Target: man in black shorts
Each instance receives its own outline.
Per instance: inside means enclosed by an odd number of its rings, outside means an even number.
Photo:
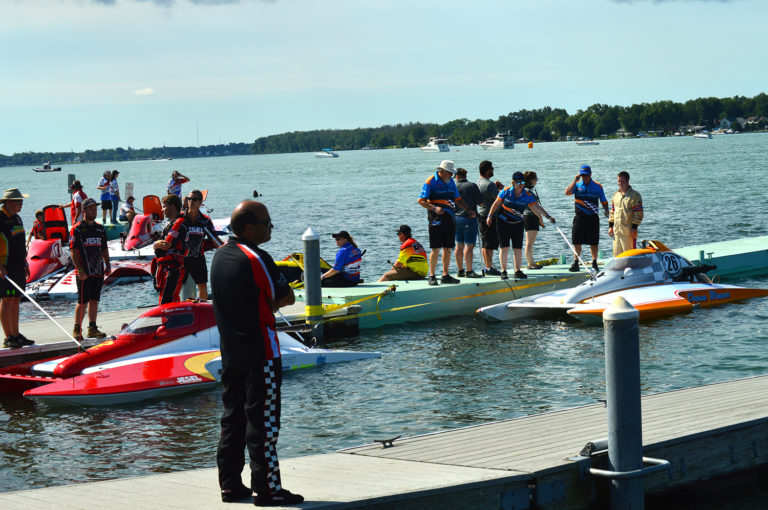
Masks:
[[[111,273],[109,254],[107,247],[105,230],[103,226],[95,222],[98,203],[92,198],[86,198],[83,202],[84,219],[73,226],[70,242],[70,248],[72,259],[77,270],[77,281],[78,299],[75,309],[75,322],[72,336],[79,340],[83,338],[81,324],[87,307],[89,323],[86,337],[93,338],[105,338],[106,334],[98,330],[96,322],[100,297],[104,276]]]
[[[254,504],[258,506],[286,506],[300,504],[305,498],[282,487],[276,447],[280,426],[282,367],[278,337],[275,328],[275,313],[281,307],[295,303],[295,296],[284,275],[279,271],[270,255],[258,246],[270,240],[272,225],[267,207],[259,202],[250,200],[239,203],[231,215],[231,225],[234,235],[215,252],[212,263],[212,279],[213,307],[220,336],[222,397],[224,410],[221,419],[221,432],[217,454],[217,461],[221,498],[226,503],[248,498],[255,491]],[[244,453],[246,447],[250,460],[250,486],[243,485],[241,475],[245,462]]]
[[[451,251],[455,245],[455,234],[456,228],[455,217],[455,204],[465,209],[469,209],[462,199],[452,178],[456,173],[453,161],[445,160],[437,167],[436,172],[426,180],[422,188],[418,203],[428,211],[429,233],[431,252],[429,258],[429,274],[428,281],[429,285],[437,285],[436,272],[437,261],[442,250],[443,273],[440,282],[452,284],[460,282],[449,275],[449,268],[451,260]]]
[[[479,167],[480,179],[478,179],[477,184],[480,190],[481,201],[478,205],[478,211],[479,229],[481,240],[481,251],[483,262],[483,273],[487,275],[492,275],[497,276],[501,275],[500,271],[493,267],[493,252],[498,249],[499,244],[496,227],[496,217],[494,216],[490,226],[487,225],[488,215],[492,205],[503,187],[503,182],[490,180],[494,174],[494,168],[490,161],[485,160],[480,163]]]
[[[15,349],[35,343],[19,333],[19,308],[21,293],[12,283],[23,289],[26,285],[26,281],[29,274],[26,258],[25,232],[20,214],[23,204],[23,199],[29,196],[20,192],[17,188],[12,188],[5,191],[0,201],[3,205],[0,209],[0,319],[5,337],[4,347]]]
[[[203,199],[202,191],[194,190],[185,198],[186,210],[182,216],[185,220],[184,225],[186,229],[184,269],[186,273],[185,281],[196,284],[200,299],[207,300],[208,296],[207,286],[208,278],[208,273],[204,250],[204,241],[209,237],[218,247],[223,243],[215,233],[215,229],[211,219],[200,211]],[[184,299],[195,298],[195,291],[189,289],[190,285],[185,284],[183,290]]]
[[[592,258],[592,267],[596,272],[598,268],[597,260],[598,256],[599,230],[599,206],[602,205],[605,217],[609,217],[608,203],[602,186],[591,178],[591,169],[589,165],[582,165],[579,172],[575,177],[573,181],[565,190],[565,195],[574,195],[575,214],[572,231],[572,242],[577,255],[580,256],[582,244],[590,245]],[[579,271],[579,259],[575,259],[568,271],[574,272]]]

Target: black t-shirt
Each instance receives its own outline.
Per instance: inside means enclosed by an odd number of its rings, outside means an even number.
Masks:
[[[275,330],[275,318],[270,304],[287,296],[291,290],[286,279],[279,271],[269,253],[234,236],[215,251],[211,267],[211,279],[214,311],[220,336],[220,345],[223,364],[244,365],[262,362],[280,357],[279,346]]]
[[[10,215],[3,205],[0,209],[0,263],[9,268],[14,269],[25,268],[27,251],[26,253],[25,233],[21,217],[17,214]]]
[[[206,236],[206,231],[213,233],[214,229],[212,220],[204,214],[200,213],[196,221],[192,221],[189,217],[183,215],[184,221],[184,226],[186,229],[185,243],[186,249],[185,257],[199,257],[203,256],[203,246]]]
[[[88,276],[102,276],[104,273],[104,266],[103,262],[102,251],[107,250],[107,245],[105,229],[101,224],[95,222],[89,225],[84,221],[81,221],[74,226],[71,233],[70,248],[73,252],[77,250],[81,258],[82,263]]]

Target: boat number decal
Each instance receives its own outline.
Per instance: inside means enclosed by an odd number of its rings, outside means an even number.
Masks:
[[[177,383],[180,384],[185,384],[201,382],[203,381],[199,376],[195,375],[190,375],[192,376],[182,376],[177,378]]]
[[[662,259],[665,271],[671,275],[676,276],[680,273],[682,269],[682,265],[680,259],[678,255],[671,253],[664,253]]]

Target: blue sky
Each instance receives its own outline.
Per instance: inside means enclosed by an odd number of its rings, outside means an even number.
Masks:
[[[458,118],[494,118],[513,111],[551,106],[565,108],[571,113],[597,103],[621,105],[662,100],[682,101],[703,96],[752,96],[767,90],[765,21],[768,17],[768,3],[763,0],[609,0],[463,1],[379,0],[0,0],[0,155],[28,151],[61,151],[121,147],[188,146],[199,144],[250,142],[258,137],[287,131],[370,126],[413,121],[442,122]]]

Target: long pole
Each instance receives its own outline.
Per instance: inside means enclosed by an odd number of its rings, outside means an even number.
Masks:
[[[7,280],[32,303],[63,332],[68,337],[74,342],[78,345],[78,347],[82,348],[81,343],[77,340],[68,332],[50,315],[30,296],[14,281],[6,275]]]
[[[591,277],[594,277],[593,269],[584,262],[581,258],[577,252],[574,247],[556,223],[554,223],[555,228],[556,228],[565,241],[566,243],[574,254],[576,258],[587,270]]]

